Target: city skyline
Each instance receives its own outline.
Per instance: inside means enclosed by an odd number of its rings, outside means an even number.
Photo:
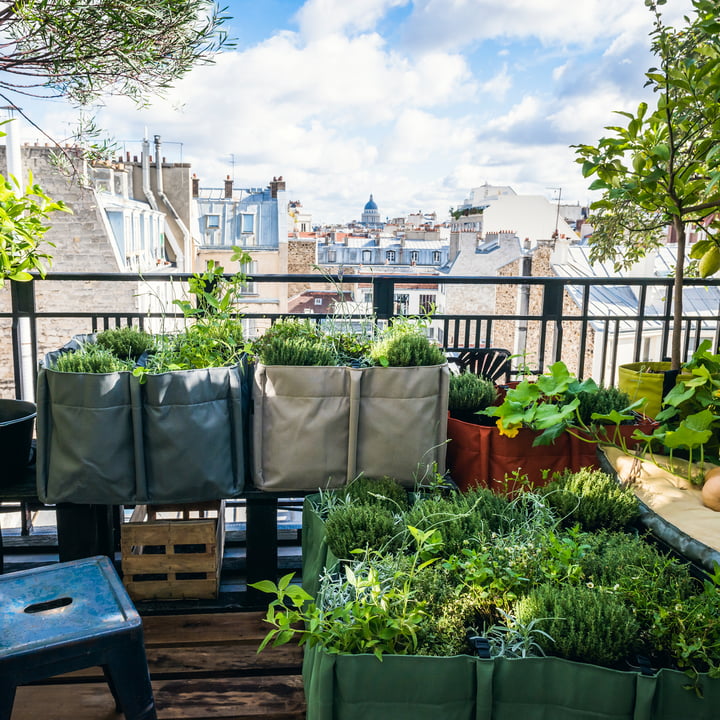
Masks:
[[[595,142],[614,121],[613,110],[634,110],[643,96],[644,73],[652,62],[648,47],[653,18],[640,0],[591,0],[570,4],[563,0],[511,0],[502,4],[485,0],[450,2],[438,0],[263,0],[231,0],[227,29],[238,44],[218,56],[215,65],[197,68],[163,99],[140,111],[122,98],[109,98],[97,112],[97,124],[118,141],[120,149],[137,155],[143,135],[161,135],[165,157],[191,163],[203,187],[219,187],[227,175],[240,187],[265,187],[274,176],[284,176],[290,200],[299,200],[316,223],[359,221],[364,203],[372,192],[383,219],[420,211],[437,212],[439,221],[465,200],[471,188],[485,184],[512,186],[517,193],[544,195],[553,201],[586,204],[593,198],[569,145]],[[66,136],[76,113],[60,101],[29,101],[22,106],[33,120],[57,140]],[[687,0],[669,0],[664,12],[670,22],[690,9]],[[23,140],[47,142],[33,127],[24,127]]]

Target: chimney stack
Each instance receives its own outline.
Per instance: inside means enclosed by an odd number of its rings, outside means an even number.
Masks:
[[[273,198],[277,198],[278,192],[281,191],[285,191],[286,187],[286,184],[282,176],[277,177],[273,177],[271,184],[270,182],[271,196]]]
[[[192,180],[192,197],[199,197],[199,179],[195,173],[193,173]]]
[[[227,199],[231,199],[233,196],[233,181],[228,174],[225,179],[224,188],[224,197]]]

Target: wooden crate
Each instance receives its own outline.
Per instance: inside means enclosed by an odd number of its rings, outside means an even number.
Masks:
[[[217,598],[224,548],[224,500],[214,502],[177,505],[137,505],[129,521],[121,525],[121,546],[123,581],[131,597],[135,600],[164,599],[200,599]]]

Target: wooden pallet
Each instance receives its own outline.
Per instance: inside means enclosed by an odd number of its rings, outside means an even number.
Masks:
[[[121,525],[121,546],[123,581],[133,600],[163,599],[216,598],[218,592],[224,545],[224,500],[202,504],[136,506],[129,521]]]
[[[301,674],[302,650],[294,645],[266,649],[259,655],[256,650],[266,628],[258,611],[198,615],[154,616],[143,618],[146,649],[159,720],[197,720],[209,718],[244,720],[301,720],[306,716]],[[99,668],[91,668],[40,683],[18,688],[12,720],[114,720],[123,716],[114,713],[114,703]]]

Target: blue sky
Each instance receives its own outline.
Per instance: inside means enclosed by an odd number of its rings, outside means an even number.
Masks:
[[[97,121],[126,149],[137,155],[143,134],[162,136],[165,157],[191,163],[203,186],[219,187],[227,174],[241,187],[265,187],[274,175],[285,177],[289,199],[300,200],[315,222],[342,222],[358,218],[371,192],[384,218],[434,210],[444,220],[450,207],[462,204],[470,189],[486,183],[513,186],[517,192],[555,197],[561,187],[563,200],[585,204],[591,197],[569,145],[596,141],[613,118],[612,110],[632,110],[643,97],[644,72],[651,63],[648,39],[653,19],[641,0],[297,0],[235,0],[228,3],[228,29],[237,46],[218,56],[215,65],[197,68],[167,95],[142,111],[123,99],[111,98],[98,110]],[[74,114],[60,103],[47,102],[32,116],[57,137],[63,137]],[[688,0],[669,0],[665,14],[673,21],[689,8]],[[37,133],[29,129],[25,138],[35,141]]]

